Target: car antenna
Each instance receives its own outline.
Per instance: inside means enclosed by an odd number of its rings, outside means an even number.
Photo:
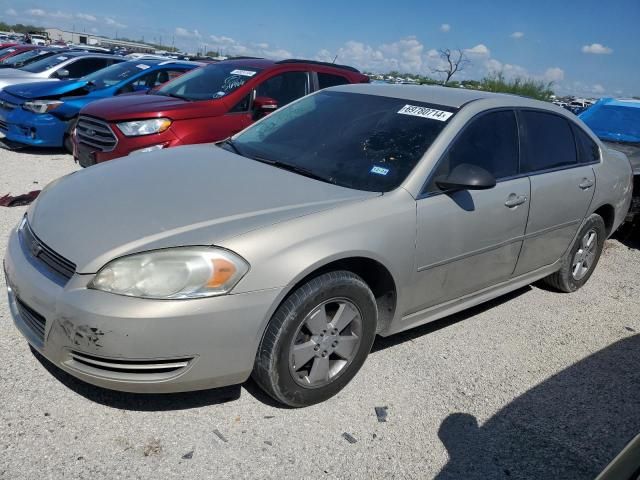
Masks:
[[[336,54],[332,62],[334,65],[337,59],[338,55]]]

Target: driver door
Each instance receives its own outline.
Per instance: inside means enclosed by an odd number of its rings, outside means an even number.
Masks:
[[[509,279],[514,271],[522,244],[529,209],[530,183],[527,177],[518,178],[518,131],[514,112],[510,110],[498,110],[482,114],[472,119],[453,142],[433,172],[422,196],[417,202],[417,287],[415,304],[417,311],[463,296]],[[444,176],[463,163],[481,166],[496,178],[496,187],[484,190],[466,190],[444,191],[437,186],[435,179]]]

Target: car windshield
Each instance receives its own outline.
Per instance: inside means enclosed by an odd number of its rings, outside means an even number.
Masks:
[[[82,80],[89,82],[97,88],[103,88],[115,85],[129,78],[150,68],[150,65],[133,62],[124,62],[116,64],[83,77]]]
[[[43,58],[28,64],[28,65],[21,67],[21,70],[33,73],[40,73],[58,65],[72,57],[70,57],[64,54],[64,52],[61,52],[57,55],[49,55],[45,58]]]
[[[275,112],[237,137],[227,147],[241,155],[314,177],[337,185],[360,190],[385,192],[395,189],[403,182],[455,112],[452,108],[395,98],[331,91],[322,91]]]
[[[5,55],[12,52],[16,50],[16,48],[14,47],[6,47],[1,49],[0,50],[0,56],[3,55]]]
[[[201,100],[209,100],[223,97],[240,87],[262,70],[254,67],[241,67],[236,64],[229,64],[219,63],[196,69],[183,75],[160,88],[156,93],[162,95],[167,95],[194,101]]]
[[[610,140],[624,142],[640,142],[640,107],[628,107],[617,105],[604,105],[587,111],[581,118],[594,132],[598,137],[604,140]]]
[[[38,59],[43,58],[42,55],[47,55],[51,53],[47,51],[34,49],[32,50],[28,50],[7,58],[1,61],[0,64],[7,66],[21,66],[25,64],[29,61],[33,61]]]

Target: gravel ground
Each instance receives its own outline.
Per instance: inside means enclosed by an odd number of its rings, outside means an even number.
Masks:
[[[218,390],[166,396],[142,396],[105,391],[80,383],[36,357],[12,324],[5,296],[0,301],[0,479],[121,478],[386,478],[491,479],[497,478],[566,479],[592,479],[640,428],[640,239],[631,235],[609,241],[595,274],[583,289],[571,295],[553,293],[535,285],[464,313],[388,339],[378,339],[363,369],[343,392],[323,404],[300,410],[281,409],[262,394],[253,383]],[[58,152],[1,152],[0,157],[0,195],[25,193],[77,168],[69,155]],[[8,232],[18,221],[27,207],[0,208],[0,250],[5,250]],[[387,423],[377,422],[374,407],[388,407]],[[343,434],[349,433],[357,442],[351,444]]]

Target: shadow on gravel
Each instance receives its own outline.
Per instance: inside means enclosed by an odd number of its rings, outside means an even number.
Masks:
[[[451,459],[435,479],[440,480],[476,480],[513,478],[522,479],[578,479],[593,480],[605,467],[640,430],[640,334],[619,341],[580,361],[523,394],[505,407],[481,426],[473,415],[462,413],[450,414],[441,424],[439,435]]]
[[[633,249],[640,250],[640,222],[633,225],[626,224],[622,226],[613,234],[612,238],[618,241],[627,247]]]
[[[4,139],[0,139],[0,148],[6,150],[14,152],[25,153],[35,155],[54,155],[69,154],[65,148],[60,148],[46,147],[40,148],[23,146],[19,144],[13,145],[7,145],[7,143]]]
[[[106,406],[119,409],[138,411],[161,411],[189,409],[229,402],[240,398],[241,385],[191,392],[167,394],[141,394],[121,392],[105,389],[88,384],[77,379],[52,364],[35,350],[31,349],[32,353],[50,374],[67,387],[87,399]]]
[[[453,315],[448,316],[436,321],[387,337],[377,337],[372,348],[371,353],[373,353],[429,334],[469,318],[496,307],[504,303],[512,300],[532,290],[532,286],[526,286],[484,303]]]

